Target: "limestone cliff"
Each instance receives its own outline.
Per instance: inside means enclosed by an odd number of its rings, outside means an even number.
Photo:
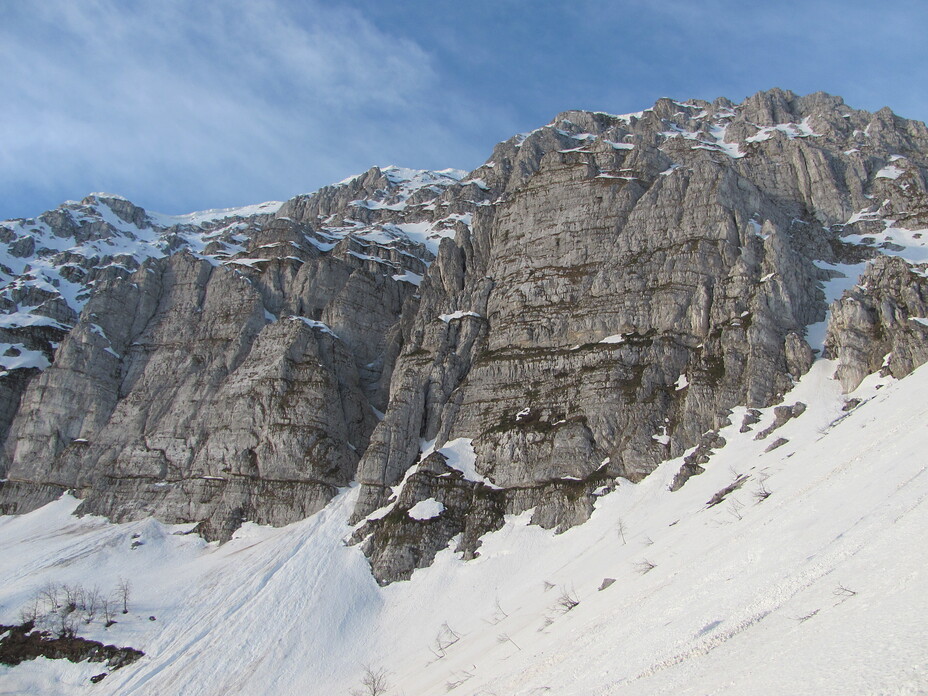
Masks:
[[[480,535],[500,525],[504,515],[534,509],[533,521],[559,530],[584,521],[618,476],[637,482],[665,459],[725,445],[713,435],[736,405],[761,407],[775,404],[820,353],[837,359],[839,377],[850,390],[868,373],[884,367],[901,377],[926,359],[925,251],[920,229],[928,226],[928,128],[884,109],[874,114],[851,109],[837,97],[770,90],[740,103],[662,100],[637,115],[565,112],[548,125],[498,144],[487,163],[471,173],[378,169],[279,205],[174,218],[153,215],[117,197],[92,197],[28,221],[4,222],[0,238],[19,265],[9,268],[0,338],[35,356],[32,365],[8,369],[0,384],[10,395],[0,421],[5,436],[3,510],[25,511],[72,487],[85,500],[82,509],[121,519],[151,514],[173,521],[198,521],[205,535],[225,539],[244,519],[280,525],[320,509],[339,487],[360,483],[356,534],[381,582],[404,578],[453,540],[466,557],[478,553]],[[429,497],[442,504],[442,514],[415,520],[407,511]],[[693,458],[674,485],[701,469]],[[106,255],[107,239],[126,252]]]
[[[434,237],[452,234],[465,216],[434,204],[436,197],[459,179],[462,173],[427,173],[374,169],[364,175],[304,198],[255,210],[215,211],[178,218],[150,215],[136,207],[130,220],[115,215],[129,203],[112,196],[94,196],[34,220],[16,221],[7,228],[13,244],[39,239],[32,253],[43,261],[37,280],[25,269],[18,282],[43,281],[47,293],[30,306],[8,287],[11,309],[7,319],[21,334],[54,321],[61,342],[50,365],[29,382],[11,424],[3,456],[7,479],[2,492],[5,511],[28,510],[71,488],[85,500],[81,510],[123,519],[151,514],[173,521],[200,521],[202,534],[226,539],[245,519],[280,525],[315,512],[353,478],[358,459],[387,401],[387,385],[396,347],[395,327],[405,305],[413,304],[418,282],[433,257]],[[82,288],[75,293],[65,275],[70,266],[84,271]],[[98,250],[113,245],[129,249],[123,256],[104,256]],[[101,243],[89,249],[85,240],[94,225]],[[58,239],[73,246],[64,253],[49,249]],[[52,319],[48,313],[61,305],[70,311]],[[81,315],[66,303],[67,290]]]
[[[617,475],[636,481],[665,459],[679,456],[719,428],[735,404],[753,407],[773,405],[810,365],[821,344],[809,346],[806,327],[826,320],[825,283],[858,270],[860,263],[879,253],[918,249],[876,245],[849,234],[875,219],[874,196],[886,197],[882,211],[924,204],[927,132],[924,125],[896,118],[887,109],[873,116],[820,93],[803,98],[778,90],[751,97],[742,104],[660,101],[649,111],[621,117],[568,111],[550,125],[499,145],[478,175],[493,193],[493,206],[480,209],[470,232],[444,244],[423,285],[419,311],[406,324],[403,350],[393,374],[390,405],[358,467],[363,491],[356,519],[386,505],[354,535],[364,541],[376,575],[384,581],[403,577],[454,538],[465,556],[476,552],[480,531],[501,525],[502,515],[534,508],[533,522],[559,529],[583,521]],[[909,323],[899,369],[924,361],[919,322]],[[412,520],[404,511],[423,498],[435,498],[446,512],[433,520]],[[462,442],[473,449],[474,471],[485,482],[469,481],[455,467]],[[910,294],[912,275],[884,290],[889,294]],[[909,301],[908,316],[924,317],[920,302]],[[855,379],[876,368],[870,355]],[[864,340],[870,354],[889,350]],[[904,165],[907,176],[888,178]]]

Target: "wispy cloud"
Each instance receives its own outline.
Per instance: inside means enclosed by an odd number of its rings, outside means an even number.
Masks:
[[[890,3],[789,0],[773,3],[756,0],[621,0],[607,4],[599,0],[477,0],[467,3],[367,0],[331,4],[318,0],[46,0],[31,2],[0,2],[0,217],[36,214],[64,199],[103,189],[121,193],[146,206],[170,212],[288,197],[379,164],[440,168],[478,166],[497,140],[542,124],[571,107],[636,112],[661,96],[739,99],[775,85],[802,93],[823,90],[842,95],[851,106],[873,110],[887,104],[905,117],[925,118],[928,102],[913,70],[928,58],[921,32],[928,19],[924,0],[900,0]]]
[[[285,196],[328,182],[402,151],[428,159],[428,148],[417,140],[448,138],[429,96],[437,76],[429,56],[415,42],[386,35],[357,12],[311,1],[291,6],[278,1],[203,3],[178,0],[126,3],[113,0],[60,1],[31,4],[7,2],[0,7],[0,93],[7,95],[0,109],[0,188],[4,193],[3,208],[18,208],[8,197],[26,182],[53,195],[81,195],[93,188],[113,188],[156,205],[175,200],[189,207],[249,201],[253,198]],[[69,190],[76,182],[87,183],[87,191]]]

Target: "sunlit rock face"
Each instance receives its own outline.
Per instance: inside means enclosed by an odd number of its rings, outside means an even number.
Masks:
[[[451,542],[468,556],[478,554],[481,534],[502,524],[503,515],[534,509],[533,521],[559,530],[583,522],[618,476],[638,482],[663,461],[693,449],[725,446],[714,435],[737,404],[753,408],[775,404],[822,352],[837,359],[840,381],[849,390],[874,369],[903,375],[925,360],[924,228],[928,227],[928,131],[922,123],[850,109],[837,97],[770,90],[739,103],[663,100],[635,115],[565,112],[548,125],[498,144],[487,163],[473,172],[378,169],[285,203],[167,218],[102,194],[0,229],[5,247],[2,340],[19,352],[0,383],[9,395],[0,422],[5,433],[3,510],[25,511],[70,488],[84,499],[83,510],[123,519],[152,514],[171,521],[196,521],[208,537],[226,539],[243,520],[282,525],[322,508],[339,487],[360,483],[354,540],[362,544],[381,583],[404,578]],[[424,520],[405,513],[428,499],[443,511]],[[700,470],[694,458],[675,486]]]

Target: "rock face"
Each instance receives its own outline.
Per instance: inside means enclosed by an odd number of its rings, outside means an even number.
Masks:
[[[775,405],[823,349],[847,389],[883,365],[900,377],[925,360],[925,254],[920,228],[928,226],[928,128],[883,110],[874,114],[850,109],[837,97],[770,90],[741,103],[659,100],[650,110],[626,116],[567,111],[549,125],[499,144],[486,164],[471,173],[378,169],[275,207],[169,219],[150,215],[124,200],[94,198],[41,216],[45,237],[34,220],[0,227],[12,259],[34,258],[48,237],[62,238],[54,279],[87,300],[81,307],[20,280],[19,295],[4,291],[10,317],[26,312],[52,334],[29,345],[43,356],[17,384],[22,401],[6,415],[4,510],[21,512],[70,487],[84,497],[84,509],[120,519],[153,513],[171,521],[198,521],[206,535],[224,539],[245,519],[281,525],[320,509],[340,486],[360,482],[356,535],[381,583],[407,577],[453,540],[467,558],[479,553],[479,537],[511,514],[533,509],[533,522],[559,530],[584,521],[618,476],[637,482],[665,459],[688,454],[674,487],[702,470],[733,407]],[[117,263],[73,262],[94,238],[121,232],[148,239],[148,251]],[[427,499],[441,512],[425,519],[408,514]]]
[[[225,539],[245,520],[282,525],[315,512],[353,478],[357,462],[387,400],[387,386],[396,343],[394,328],[404,307],[411,304],[434,245],[431,235],[453,234],[464,213],[439,218],[431,201],[460,178],[458,173],[429,175],[392,170],[372,172],[314,195],[312,206],[300,198],[272,208],[278,212],[218,211],[164,227],[164,216],[134,215],[131,221],[108,227],[108,236],[148,234],[148,254],[126,258],[112,277],[94,279],[90,295],[74,323],[56,351],[53,364],[33,379],[22,397],[5,446],[4,510],[16,512],[30,509],[71,488],[85,500],[81,509],[120,520],[152,514],[173,521],[198,521],[205,536]],[[82,215],[111,217],[113,198],[91,199],[77,206],[98,205]],[[53,233],[78,242],[86,233],[48,225]],[[32,238],[30,221],[24,221],[18,240]],[[419,241],[404,233],[400,225],[415,226]],[[348,218],[360,210],[367,223]],[[73,217],[67,203],[58,216]],[[83,254],[86,266],[100,259]],[[330,210],[342,204],[341,217]]]
[[[757,407],[773,405],[814,360],[805,327],[826,320],[825,287],[883,249],[844,236],[877,217],[873,192],[907,207],[924,200],[926,128],[897,118],[887,110],[874,115],[850,110],[839,99],[821,94],[801,98],[777,90],[756,95],[742,104],[660,101],[647,112],[628,116],[567,112],[540,130],[498,145],[489,163],[475,172],[492,191],[495,205],[479,210],[473,228],[442,248],[424,283],[418,314],[405,323],[404,348],[393,374],[391,404],[358,468],[362,491],[356,520],[389,503],[389,511],[358,530],[381,580],[401,579],[432,556],[436,528],[442,544],[460,532],[459,550],[475,554],[467,529],[440,519],[413,522],[399,513],[425,495],[436,498],[456,518],[462,517],[455,479],[435,480],[434,466],[419,451],[463,437],[473,445],[477,473],[503,489],[493,499],[505,514],[534,509],[533,522],[558,529],[585,520],[594,498],[616,475],[638,481],[660,462],[701,444],[708,448],[734,405]],[[411,498],[406,489],[390,504],[390,490],[411,467],[423,492]],[[488,529],[500,524],[499,515],[486,515],[483,497],[475,495],[469,520],[484,517]],[[688,459],[676,485],[700,470],[699,448]],[[908,182],[887,179],[887,167],[904,165]],[[881,206],[884,230],[889,201]]]
[[[911,266],[900,258],[880,257],[868,265],[858,284],[833,305],[826,346],[827,355],[838,360],[837,376],[847,392],[857,387],[865,376],[882,369],[898,378],[905,376],[928,359],[928,282],[923,269]]]

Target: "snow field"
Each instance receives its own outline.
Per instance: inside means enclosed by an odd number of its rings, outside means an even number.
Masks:
[[[359,686],[365,665],[387,668],[391,694],[507,695],[923,693],[928,687],[927,507],[928,487],[924,451],[928,418],[928,369],[898,381],[871,376],[853,395],[865,402],[847,413],[829,361],[819,360],[783,403],[805,402],[809,408],[762,441],[752,439],[774,419],[770,408],[749,433],[738,433],[745,409],[736,409],[722,435],[729,443],[675,494],[667,489],[682,460],[666,462],[637,486],[623,481],[615,492],[600,498],[590,522],[558,535],[528,524],[530,513],[510,518],[502,530],[484,537],[480,558],[464,563],[448,548],[409,581],[378,588],[359,549],[343,545],[356,489],[348,489],[316,516],[278,530],[248,524],[222,547],[152,520],[121,524],[69,516],[77,501],[67,497],[26,516],[0,518],[0,622],[13,623],[25,598],[48,580],[105,585],[119,577],[130,577],[134,590],[131,614],[109,629],[90,626],[84,636],[143,649],[147,656],[92,686],[86,680],[103,667],[47,661],[0,669],[0,693],[187,694],[341,694]],[[743,474],[750,478],[717,506],[706,508],[708,499]],[[789,442],[765,455],[764,449],[779,436]],[[580,601],[565,612],[564,595]],[[134,533],[144,544],[131,549]],[[599,592],[606,577],[616,582]]]

